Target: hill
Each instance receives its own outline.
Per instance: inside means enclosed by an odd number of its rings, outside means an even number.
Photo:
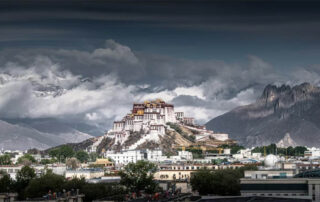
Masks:
[[[72,128],[68,127],[62,123],[54,122],[37,122],[37,124],[34,122],[27,124],[23,123],[10,123],[4,120],[0,120],[0,148],[7,150],[25,150],[35,148],[40,150],[67,143],[76,143],[81,142],[87,139],[92,137],[92,136]],[[51,124],[52,130],[49,130],[49,127],[45,127]],[[46,130],[40,129],[42,128],[46,128]]]

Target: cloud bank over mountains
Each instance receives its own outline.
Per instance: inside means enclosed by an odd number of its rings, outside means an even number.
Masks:
[[[284,83],[293,85],[297,83],[308,82],[319,85],[320,71],[320,65],[297,68],[290,73],[275,70],[272,65],[257,56],[249,55],[245,62],[232,63],[216,60],[189,60],[162,55],[149,54],[133,50],[127,46],[108,39],[104,47],[91,50],[45,49],[7,49],[0,51],[0,118],[55,118],[69,122],[80,123],[85,123],[108,129],[114,119],[119,119],[128,112],[133,102],[139,102],[149,99],[161,98],[168,102],[175,104],[177,110],[185,111],[187,115],[194,116],[198,121],[203,123],[240,105],[245,105],[254,101],[260,94],[265,85],[271,83]]]

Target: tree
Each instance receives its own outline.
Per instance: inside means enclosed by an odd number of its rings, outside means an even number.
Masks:
[[[213,178],[212,171],[206,169],[202,169],[194,173],[191,178],[190,182],[193,190],[198,191],[200,195],[205,195],[209,194],[213,192],[212,188],[213,186]]]
[[[18,182],[26,182],[24,183],[28,184],[30,180],[34,179],[36,176],[36,174],[34,169],[28,166],[23,166],[17,173],[17,174],[16,178]]]
[[[18,158],[17,162],[18,164],[22,164],[26,166],[27,164],[27,166],[31,165],[31,164],[36,162],[36,160],[33,156],[29,154],[27,154],[23,155],[24,156]]]
[[[42,159],[40,162],[40,164],[44,165],[51,164],[57,162],[57,159],[53,158],[54,159]]]
[[[25,189],[28,185],[30,181],[36,177],[36,174],[34,169],[28,166],[25,166],[21,168],[22,169],[18,171],[16,177],[16,182],[14,186],[16,191],[17,193],[18,191],[18,198],[20,199],[24,199],[24,195],[25,195],[24,191]]]
[[[287,156],[303,156],[305,151],[307,151],[307,148],[303,146],[299,146],[295,147],[290,146],[286,148],[278,148],[275,144],[271,144],[268,146],[256,147],[251,151],[253,152],[257,152],[264,153],[265,150],[266,152],[266,154],[277,154]]]
[[[87,152],[83,151],[78,151],[75,156],[81,163],[87,162],[89,160],[89,156]]]
[[[3,175],[0,180],[0,193],[4,193],[9,192],[13,189],[13,182],[9,175],[7,174],[3,174]]]
[[[68,158],[70,158],[74,156],[74,152],[72,148],[73,147],[71,147],[67,145],[63,145],[59,147],[51,150],[49,151],[49,155],[56,158],[60,161],[64,161]]]
[[[125,169],[119,172],[121,179],[120,184],[121,184],[127,187],[131,192],[135,192],[138,194],[139,191],[143,190],[147,193],[154,193],[158,187],[158,185],[154,180],[154,174],[157,170],[157,166],[154,164],[150,162],[144,161],[139,161],[136,163],[130,163],[123,168]]]
[[[71,180],[65,181],[67,182],[63,185],[63,189],[68,190],[72,190],[72,189],[76,190],[77,189],[81,190],[84,185],[86,185],[86,183],[85,178],[79,178],[81,179],[74,177],[76,178],[72,178]]]
[[[41,197],[48,193],[49,189],[53,194],[53,192],[57,192],[62,191],[62,187],[65,182],[65,180],[64,176],[57,175],[52,173],[53,172],[47,172],[46,174],[41,176],[42,177],[32,179],[28,185],[25,190],[25,196],[30,198]]]
[[[246,166],[235,170],[229,169],[213,171],[211,170],[202,170],[195,172],[191,178],[190,182],[193,190],[197,190],[200,195],[214,194],[219,195],[240,195],[240,180],[244,175],[244,170],[257,170],[256,166]]]
[[[73,169],[73,170],[79,167],[80,162],[77,160],[79,159],[77,159],[73,157],[74,158],[67,159],[66,162],[66,166],[69,168]]]
[[[11,160],[11,156],[7,154],[3,154],[5,155],[1,155],[0,158],[0,165],[8,165],[12,164]]]

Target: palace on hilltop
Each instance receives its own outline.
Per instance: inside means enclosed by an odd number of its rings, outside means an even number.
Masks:
[[[156,132],[161,134],[165,134],[165,130],[164,126],[167,122],[171,122],[175,123],[177,119],[176,119],[174,111],[174,106],[166,103],[160,99],[157,99],[153,101],[146,101],[143,103],[134,103],[130,114],[128,114],[120,121],[115,121],[113,125],[113,132],[129,131],[138,132],[143,131],[146,133],[149,131]]]
[[[194,125],[194,118],[190,117],[185,117],[183,112],[175,112],[173,104],[169,104],[164,101],[160,99],[150,101],[146,101],[142,103],[134,103],[131,112],[125,116],[119,121],[114,121],[112,129],[108,133],[109,137],[115,138],[116,142],[122,144],[127,138],[130,133],[139,132],[145,134],[149,134],[164,135],[165,131],[166,123],[170,122],[171,123],[184,123],[190,125]]]
[[[225,143],[229,140],[228,134],[215,133],[211,130],[207,130],[204,126],[196,125],[193,117],[185,117],[184,112],[175,112],[174,105],[166,103],[166,102],[160,99],[150,101],[146,101],[142,103],[134,103],[131,112],[126,115],[120,120],[114,121],[112,129],[108,131],[108,132],[105,136],[112,139],[114,145],[124,145],[126,149],[136,149],[140,145],[148,141],[155,142],[159,142],[161,138],[165,135],[167,130],[173,131],[176,129],[171,128],[172,124],[178,126],[178,125],[182,126],[187,130],[193,131],[196,133],[195,140],[197,142],[209,143],[216,146],[220,144]],[[127,141],[131,142],[128,144],[123,144]],[[133,135],[135,133],[141,136]],[[213,142],[214,139],[217,142]],[[99,144],[99,142],[94,144]]]

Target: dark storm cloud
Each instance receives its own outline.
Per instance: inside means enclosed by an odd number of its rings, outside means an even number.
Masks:
[[[2,40],[27,41],[31,44],[45,36],[50,46],[50,40],[61,41],[68,39],[72,41],[86,37],[91,38],[105,39],[105,34],[115,29],[119,32],[126,31],[128,36],[141,28],[148,32],[155,27],[167,29],[198,30],[209,32],[218,32],[238,34],[245,38],[247,33],[251,37],[268,36],[280,36],[288,38],[318,41],[320,17],[318,10],[320,2],[309,1],[199,1],[167,1],[2,1],[0,5],[0,18],[1,28],[0,35]],[[159,33],[165,35],[166,31]]]

